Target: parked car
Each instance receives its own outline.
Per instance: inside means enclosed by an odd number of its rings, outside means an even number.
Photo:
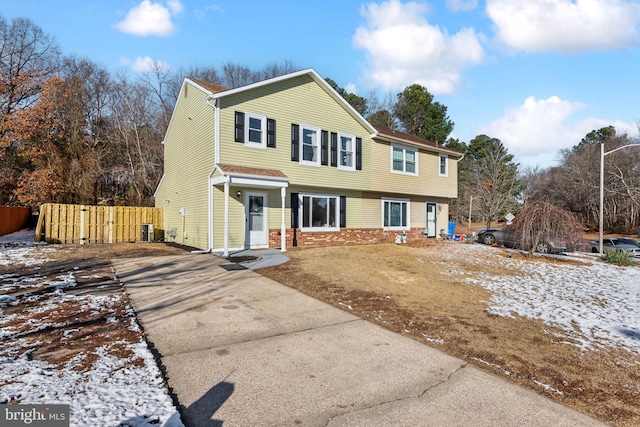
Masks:
[[[496,243],[509,247],[514,247],[518,246],[519,240],[516,236],[513,228],[509,226],[506,226],[501,229],[489,229],[479,232],[476,240],[487,245],[492,245]],[[535,252],[544,253],[559,253],[567,251],[567,239],[555,237],[551,237],[539,243],[534,250]],[[532,248],[518,248],[521,249],[528,250]]]
[[[624,240],[632,240],[634,239],[618,238],[603,238],[603,252],[616,251],[620,251],[629,252],[631,257],[640,257],[640,247],[637,242],[633,243],[628,243]],[[599,253],[599,241],[595,241],[588,242],[592,253]]]
[[[617,239],[623,243],[630,244],[636,246],[640,248],[640,241],[635,240],[631,238],[630,238],[621,237]]]

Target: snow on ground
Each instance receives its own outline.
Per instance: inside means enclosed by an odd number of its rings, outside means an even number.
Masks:
[[[52,313],[70,305],[96,312],[107,311],[115,305],[122,305],[119,295],[74,295],[64,291],[77,285],[73,271],[60,274],[56,279],[38,283],[34,278],[12,274],[0,275],[0,377],[0,404],[18,402],[25,404],[70,404],[70,426],[157,426],[176,427],[183,426],[180,416],[172,402],[152,354],[144,341],[114,343],[121,346],[132,356],[125,358],[116,357],[107,351],[112,342],[98,347],[93,355],[80,354],[73,357],[60,367],[32,357],[34,343],[26,340],[29,335],[59,325],[46,322],[45,313]],[[0,265],[17,264],[36,265],[45,261],[48,248],[34,244],[32,231],[0,237]],[[16,315],[6,316],[4,311],[13,304],[17,304],[18,298],[8,292],[21,293],[20,298],[29,298],[30,303],[26,311],[19,314],[21,322],[16,324]],[[132,309],[129,305],[124,311],[127,318],[120,321],[129,322],[129,329],[141,333]],[[87,366],[86,359],[89,355],[95,359],[87,371],[78,366]],[[77,330],[65,329],[65,338],[72,339]],[[113,322],[119,321],[113,318],[106,321]]]
[[[503,269],[507,275],[484,274],[480,268],[478,273],[464,279],[468,282],[487,288],[493,294],[487,311],[497,315],[510,317],[515,315],[541,320],[549,325],[561,328],[564,332],[563,338],[584,349],[596,349],[604,347],[620,347],[640,354],[640,267],[623,267],[607,264],[588,254],[569,254],[568,258],[584,263],[579,265],[567,262],[554,263],[504,256],[504,251],[482,245],[459,245],[459,251],[455,251],[455,257],[466,256],[469,261]]]

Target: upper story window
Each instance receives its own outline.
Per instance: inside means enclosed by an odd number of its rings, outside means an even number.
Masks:
[[[300,155],[301,163],[310,165],[319,166],[320,164],[320,130],[319,128],[307,125],[300,125],[300,148],[301,152]]]
[[[445,154],[440,154],[439,157],[439,175],[442,176],[448,176],[448,156]]]
[[[303,165],[337,167],[338,169],[351,171],[362,170],[363,156],[363,144],[362,139],[353,135],[327,131],[315,126],[291,123],[291,161],[298,162]]]
[[[401,173],[413,175],[417,175],[417,150],[407,147],[396,145],[392,145],[392,172]]]
[[[276,148],[275,133],[275,120],[259,114],[248,112],[241,112],[235,111],[234,140],[237,142],[243,143],[247,146],[257,148]]]
[[[247,125],[245,128],[245,144],[256,145],[266,149],[266,117],[264,116],[251,113],[246,113]]]
[[[343,134],[338,134],[339,142],[339,150],[338,157],[339,161],[338,168],[342,169],[355,170],[355,136],[351,135]]]

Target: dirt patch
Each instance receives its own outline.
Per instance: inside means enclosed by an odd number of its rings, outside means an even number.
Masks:
[[[464,276],[484,274],[518,275],[523,273],[504,264],[474,262],[468,259],[443,256],[459,244],[432,241],[423,242],[405,245],[386,244],[339,247],[328,247],[288,251],[289,263],[260,270],[263,275],[370,321],[434,347],[535,390],[562,403],[613,425],[622,426],[640,425],[640,354],[612,348],[595,351],[585,351],[560,338],[562,332],[541,322],[516,316],[508,317],[493,315],[487,311],[487,302],[491,297],[489,290],[464,280]],[[524,262],[539,263],[581,263],[552,257],[530,257],[517,252],[494,249],[491,256],[518,257]]]
[[[34,256],[47,261],[37,265],[0,265],[0,278],[3,318],[1,325],[5,332],[0,338],[0,344],[5,348],[18,348],[31,359],[45,361],[60,369],[70,361],[74,370],[88,371],[98,357],[98,349],[116,357],[124,359],[133,356],[125,344],[143,341],[143,333],[137,326],[129,299],[114,273],[110,260],[114,258],[127,258],[183,254],[187,253],[185,248],[163,244],[127,244],[102,245],[54,245],[42,247],[33,252]],[[69,296],[61,302],[53,295],[59,296],[61,292]],[[82,297],[100,298],[100,304],[91,303],[91,299]],[[5,356],[17,357],[18,353]],[[18,282],[13,278],[24,278]],[[25,313],[30,314],[25,321]]]

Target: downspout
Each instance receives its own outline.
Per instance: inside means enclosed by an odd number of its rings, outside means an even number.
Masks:
[[[218,163],[220,151],[219,142],[219,100],[214,100],[213,95],[209,95],[205,98],[205,102],[213,109],[214,115],[214,166],[209,174],[207,178],[208,192],[207,190],[208,198],[208,251],[201,251],[204,253],[208,253],[213,251],[214,242],[213,219],[213,189],[211,183],[211,179],[215,171],[215,165]]]

